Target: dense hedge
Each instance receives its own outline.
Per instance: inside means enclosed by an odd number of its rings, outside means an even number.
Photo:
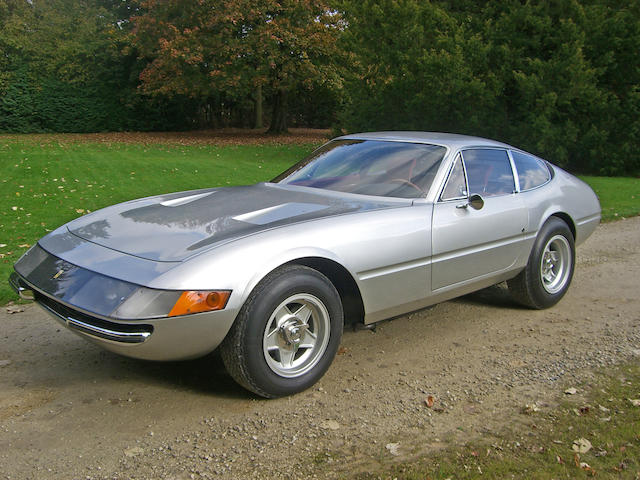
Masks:
[[[450,131],[486,136],[514,144],[576,171],[610,175],[640,173],[640,73],[638,53],[640,42],[640,3],[634,0],[600,1],[553,0],[548,2],[524,2],[513,0],[496,0],[483,3],[464,1],[432,3],[415,0],[365,0],[348,3],[347,18],[349,26],[344,36],[346,50],[352,52],[345,69],[348,97],[342,120],[346,130],[395,129]]]
[[[40,78],[25,68],[12,73],[10,81],[0,100],[0,131],[15,133],[56,132],[88,132],[138,130],[180,130],[198,128],[199,102],[192,99],[176,97],[172,98],[153,98],[143,97],[128,89],[115,89],[109,85],[98,81],[83,83],[70,83],[51,77]]]

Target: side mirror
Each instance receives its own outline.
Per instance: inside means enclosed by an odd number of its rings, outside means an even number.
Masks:
[[[474,194],[469,197],[468,205],[469,204],[473,209],[478,210],[482,209],[484,205],[484,201],[482,197],[478,194]]]

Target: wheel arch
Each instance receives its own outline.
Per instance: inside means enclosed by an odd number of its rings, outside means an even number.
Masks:
[[[552,214],[549,218],[554,217],[556,217],[560,219],[566,223],[570,230],[573,236],[575,242],[577,233],[576,226],[571,216],[564,212],[557,212]],[[546,219],[545,222],[546,224]]]
[[[360,290],[355,280],[349,271],[343,266],[337,262],[323,257],[303,257],[289,261],[283,265],[303,265],[318,271],[327,277],[339,293],[343,307],[345,323],[362,323],[364,320],[364,306]]]

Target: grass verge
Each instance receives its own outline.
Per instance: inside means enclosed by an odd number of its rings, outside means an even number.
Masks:
[[[591,186],[600,200],[602,211],[602,220],[607,221],[616,220],[622,218],[640,215],[640,179],[636,178],[622,177],[604,177],[582,176],[580,178]]]
[[[556,408],[530,405],[523,409],[525,431],[505,433],[503,437],[470,442],[463,447],[451,448],[413,463],[404,463],[390,467],[388,471],[357,475],[358,480],[389,479],[407,480],[482,479],[488,478],[505,479],[574,479],[589,478],[612,479],[640,479],[640,365],[634,363],[619,366],[596,375],[595,381],[580,386],[577,395],[567,395]]]

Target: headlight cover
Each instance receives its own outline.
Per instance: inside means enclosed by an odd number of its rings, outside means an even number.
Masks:
[[[49,253],[36,244],[20,258],[14,267],[18,274],[37,289],[56,299],[79,309],[106,317],[123,320],[140,320],[190,314],[224,309],[231,292],[227,290],[205,291],[159,290],[143,287],[136,284],[106,276],[71,264]]]

